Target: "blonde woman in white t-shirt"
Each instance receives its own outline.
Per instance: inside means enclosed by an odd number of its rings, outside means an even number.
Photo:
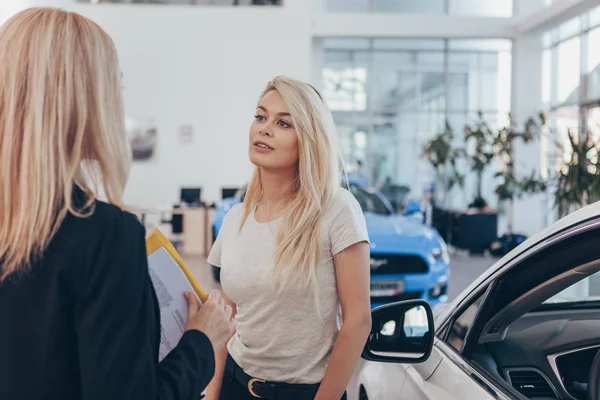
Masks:
[[[369,246],[365,220],[359,205],[350,192],[341,187],[340,167],[334,123],[330,111],[316,90],[308,84],[280,76],[269,82],[260,99],[250,131],[249,156],[256,168],[248,187],[244,202],[229,210],[208,259],[209,263],[221,268],[221,281],[225,298],[234,308],[238,322],[237,332],[224,351],[217,355],[217,372],[207,391],[207,400],[238,400],[262,398],[273,400],[337,400],[346,397],[345,390],[359,359],[371,327],[369,288]]]

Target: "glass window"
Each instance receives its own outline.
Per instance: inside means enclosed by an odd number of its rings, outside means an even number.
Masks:
[[[406,186],[415,199],[421,193],[423,186],[429,184],[434,174],[422,154],[426,141],[444,130],[446,118],[454,130],[457,148],[461,146],[462,134],[465,124],[476,120],[477,112],[482,110],[490,124],[506,122],[510,104],[511,52],[494,50],[510,48],[510,42],[503,40],[450,40],[455,49],[442,49],[448,41],[438,40],[368,38],[372,46],[366,51],[362,50],[366,42],[357,42],[358,50],[341,50],[350,43],[345,40],[326,41],[323,74],[323,94],[332,111],[349,173],[357,173],[371,185],[378,185],[390,177],[392,184]],[[449,206],[460,207],[461,196],[457,194]],[[484,190],[487,197],[493,197],[492,185]],[[468,184],[464,192],[471,191]]]
[[[500,88],[506,84],[506,83],[498,79],[499,53],[485,53],[480,55],[480,86],[478,96],[479,94],[479,108],[482,110],[495,110],[499,108],[498,99]]]
[[[465,111],[469,109],[478,109],[479,107],[480,76],[479,63],[479,53],[453,53],[451,52],[448,57],[448,81],[449,87],[447,103],[449,109]]]
[[[327,0],[327,11],[334,12],[370,12],[371,8],[370,4],[371,0]]]
[[[551,134],[549,126],[545,126],[547,127],[542,128],[541,134],[539,138],[540,150],[540,173],[543,180],[547,180],[550,176],[550,175],[554,176],[554,169],[552,166],[552,172],[550,161],[552,159],[553,155],[554,148],[551,144],[551,139],[553,142],[554,139]],[[554,113],[550,112],[549,117],[550,125],[554,117]]]
[[[574,104],[578,103],[579,99],[580,69],[580,37],[575,37],[558,45],[558,59],[557,74],[558,78],[557,87],[557,100],[558,104]]]
[[[367,50],[370,48],[368,39],[358,38],[328,38],[323,41],[323,46],[325,49],[340,50],[355,50],[353,51],[362,50]]]
[[[498,109],[501,113],[505,113],[507,117],[511,107],[511,94],[512,72],[512,52],[500,52],[498,59],[498,76],[496,85],[498,86]]]
[[[551,32],[547,32],[542,35],[542,42],[544,47],[549,47],[551,46],[553,41],[552,38],[552,34]]]
[[[453,348],[460,353],[469,330],[472,326],[482,301],[483,293],[475,299],[471,305],[466,308],[463,312],[452,324],[449,331],[447,342]]]
[[[444,40],[415,39],[406,39],[384,38],[377,38],[373,40],[373,48],[376,50],[426,50],[437,50],[444,51]]]
[[[598,50],[600,47],[600,28],[592,29],[588,34],[588,40],[587,53],[588,63],[586,71],[588,75],[588,83],[587,94],[588,100],[593,100],[600,99],[600,53]]]
[[[512,48],[512,43],[510,40],[502,39],[450,39],[448,42],[448,46],[450,50],[466,50],[489,51],[510,51]]]
[[[548,107],[551,103],[551,90],[552,80],[551,82],[552,55],[551,50],[543,50],[542,59],[542,102],[544,106]]]
[[[579,106],[571,106],[569,107],[561,107],[556,110],[556,148],[556,168],[561,169],[565,163],[569,162],[572,152],[570,145],[568,133],[571,132],[577,140],[579,128]]]
[[[373,4],[373,12],[390,12],[413,13],[440,14],[445,13],[445,0],[420,0],[416,1],[412,0],[372,0]]]
[[[510,112],[510,86],[512,71],[512,58],[510,53],[503,52],[497,53],[483,53],[479,55],[480,78],[479,107],[482,110],[499,110],[506,113]]]
[[[600,273],[596,273],[572,285],[544,302],[546,304],[551,303],[555,304],[560,303],[587,302],[596,301],[600,301]]]
[[[323,81],[323,92],[329,106],[332,111],[364,111],[367,107],[367,94],[366,90],[367,76],[367,53],[360,52],[340,51],[332,51],[325,54],[325,66],[322,73]]]
[[[359,174],[358,167],[359,162],[362,162],[367,159],[367,130],[365,126],[339,123],[335,125],[342,151],[342,156],[346,165],[349,174]],[[360,173],[364,173],[364,171],[360,171]]]
[[[511,17],[513,14],[513,0],[487,0],[483,1],[479,0],[449,0],[449,14],[464,15],[484,16],[493,17]]]
[[[600,6],[597,6],[597,7],[591,10],[589,14],[589,25],[590,27],[594,27],[600,25]]]
[[[579,34],[581,31],[581,17],[576,17],[559,26],[558,30],[558,34],[559,40],[566,39]]]
[[[600,139],[600,107],[593,107],[588,110],[587,125],[588,130],[591,132],[593,138],[597,140]]]
[[[422,109],[432,111],[443,111],[445,108],[445,54],[442,52],[425,52],[417,54],[417,59],[418,71],[420,71],[418,96],[420,104],[416,105]]]
[[[415,52],[382,52],[376,51],[372,53],[373,67],[371,96],[372,95],[373,106],[375,110],[389,110],[393,112],[399,108],[406,109],[410,109],[415,107],[416,93],[416,56]]]
[[[373,133],[371,142],[372,154],[371,158],[372,168],[372,174],[371,181],[375,185],[383,184],[387,178],[393,179],[397,174],[398,164],[400,161],[398,145],[398,133],[394,121],[378,121],[373,127]]]

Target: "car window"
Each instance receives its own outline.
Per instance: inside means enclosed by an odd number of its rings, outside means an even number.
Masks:
[[[368,191],[360,186],[353,184],[350,185],[350,190],[360,205],[363,212],[368,212],[377,214],[388,215],[390,214],[390,210],[386,206],[376,194]]]
[[[484,293],[482,292],[462,313],[459,317],[454,320],[450,327],[446,341],[450,346],[460,353],[469,330],[473,324],[481,303]]]
[[[600,272],[592,275],[572,285],[545,301],[544,304],[578,303],[579,302],[595,302],[600,301]]]

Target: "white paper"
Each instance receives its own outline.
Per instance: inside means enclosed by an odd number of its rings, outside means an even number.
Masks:
[[[187,303],[183,295],[184,291],[188,291],[195,294],[193,288],[182,270],[165,248],[161,247],[148,257],[149,272],[158,300],[160,309],[161,335],[159,354],[159,361],[163,359],[178,343],[185,331],[188,309]]]

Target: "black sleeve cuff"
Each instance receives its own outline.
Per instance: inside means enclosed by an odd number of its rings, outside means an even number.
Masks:
[[[201,385],[204,389],[212,379],[215,372],[215,355],[214,350],[209,338],[202,332],[198,330],[190,330],[185,332],[180,341],[178,347],[182,347],[194,354],[198,357],[199,364],[203,366],[201,380]]]

